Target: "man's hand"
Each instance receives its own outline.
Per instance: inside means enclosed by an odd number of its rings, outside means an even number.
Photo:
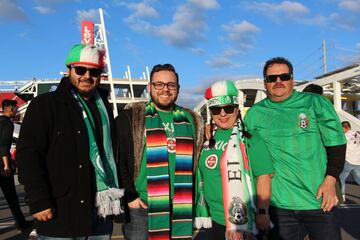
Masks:
[[[255,217],[255,221],[256,225],[259,230],[266,231],[270,229],[270,219],[268,214],[256,214]]]
[[[34,219],[35,219],[39,221],[47,221],[51,220],[54,216],[54,210],[51,208],[44,210],[40,212],[36,213],[32,215]]]
[[[327,175],[324,180],[320,185],[318,189],[316,198],[319,199],[322,197],[322,201],[321,208],[324,212],[329,211],[331,211],[332,208],[337,205],[338,201],[338,199],[336,195],[336,191],[335,186],[336,180],[333,176]]]
[[[139,198],[138,198],[133,201],[129,203],[128,202],[128,207],[131,208],[142,208],[146,209],[148,208],[146,204]]]
[[[4,167],[3,174],[6,178],[7,177],[11,176],[12,171],[11,170],[9,167]]]
[[[3,160],[3,165],[4,167],[2,173],[3,171],[2,175],[6,177],[12,176],[11,175],[12,172],[11,171],[9,159],[7,156],[2,156],[4,157],[1,157],[2,162]]]

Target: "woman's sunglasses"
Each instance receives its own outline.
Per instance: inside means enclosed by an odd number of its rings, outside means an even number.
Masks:
[[[81,66],[72,66],[72,68],[74,68],[76,74],[82,76],[88,71],[89,71],[89,75],[92,77],[96,77],[96,78],[100,76],[102,72],[102,69],[98,68],[88,68]]]
[[[224,106],[218,107],[216,106],[210,107],[210,110],[213,115],[218,115],[220,114],[222,109],[224,110],[226,114],[230,114],[234,113],[234,111],[237,106],[238,105],[226,105],[228,106]]]

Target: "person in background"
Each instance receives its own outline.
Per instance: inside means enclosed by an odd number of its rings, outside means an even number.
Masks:
[[[192,239],[193,229],[193,179],[203,139],[203,122],[201,116],[192,111],[175,104],[178,96],[180,87],[178,74],[172,64],[160,64],[154,66],[150,74],[149,89],[151,100],[147,102],[129,103],[116,119],[116,123],[118,135],[118,145],[117,149],[119,158],[118,164],[120,176],[125,189],[125,198],[129,212],[129,221],[124,226],[123,232],[125,239],[134,240],[161,239]]]
[[[14,218],[17,229],[23,231],[27,229],[32,226],[32,222],[26,220],[20,208],[19,201],[15,188],[14,177],[15,168],[13,167],[14,163],[10,156],[10,151],[12,143],[14,126],[12,119],[16,116],[17,110],[16,106],[17,102],[15,100],[5,99],[2,102],[2,107],[3,115],[0,116],[0,154],[1,158],[0,165],[1,166],[0,173],[0,186]]]
[[[56,91],[43,94],[38,96],[32,100],[26,112],[20,132],[17,148],[17,156],[20,181],[24,184],[31,213],[35,220],[35,226],[40,239],[73,239],[78,238],[85,239],[110,239],[113,227],[111,216],[121,214],[120,199],[123,194],[123,190],[119,188],[118,177],[113,149],[115,145],[114,128],[114,121],[111,107],[107,99],[108,91],[99,88],[100,78],[104,68],[104,50],[92,45],[77,44],[72,47],[66,59],[67,76],[62,78]]]
[[[210,128],[211,137],[204,144],[200,157],[196,175],[196,189],[197,195],[195,224],[197,228],[212,228],[213,239],[224,240],[251,239],[257,232],[256,225],[260,230],[267,231],[270,227],[270,222],[268,211],[271,193],[271,176],[274,172],[271,157],[264,142],[257,132],[251,133],[246,130],[239,110],[238,91],[233,81],[220,81],[215,83],[205,91],[205,97],[208,101],[212,122]]]
[[[351,125],[348,121],[344,121],[341,123],[347,140],[346,159],[342,173],[340,175],[341,187],[343,200],[345,203],[345,185],[347,177],[351,174],[355,182],[359,185],[360,185],[360,131],[355,131],[351,129]]]
[[[302,240],[307,233],[310,239],[335,240],[341,239],[339,226],[336,222],[334,208],[338,202],[335,189],[335,184],[343,168],[345,159],[346,141],[339,119],[330,101],[324,97],[317,94],[312,94],[297,92],[294,88],[293,66],[288,60],[282,57],[271,58],[266,62],[263,70],[264,82],[268,97],[257,103],[246,112],[245,123],[249,130],[258,132],[264,139],[272,156],[275,173],[272,179],[272,193],[269,212],[271,220],[275,226],[270,232],[269,239]]]
[[[308,92],[315,93],[321,95],[323,95],[323,87],[319,85],[315,84],[310,84],[306,86],[303,90],[303,92]]]

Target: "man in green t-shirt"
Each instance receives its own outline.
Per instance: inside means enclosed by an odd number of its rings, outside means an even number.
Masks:
[[[135,239],[139,240],[156,239],[192,239],[193,226],[192,222],[193,194],[193,172],[196,167],[203,140],[203,122],[200,116],[191,110],[185,109],[175,104],[180,89],[178,75],[173,66],[169,64],[153,66],[150,76],[149,90],[151,98],[149,102],[132,103],[126,106],[124,111],[120,113],[116,120],[118,135],[118,166],[120,175],[125,191],[125,198],[128,208],[128,222],[124,225],[123,232],[125,239]]]
[[[303,240],[307,233],[311,239],[341,239],[339,228],[335,223],[333,207],[338,203],[335,188],[335,183],[341,172],[345,161],[346,140],[342,131],[339,119],[331,103],[324,97],[317,94],[297,92],[294,88],[293,68],[291,63],[286,58],[279,57],[268,60],[263,68],[264,83],[268,97],[253,106],[246,114],[245,122],[250,131],[257,131],[264,139],[272,156],[275,173],[272,179],[272,191],[270,213],[271,219],[275,225],[274,229],[270,232],[270,239],[299,239]]]

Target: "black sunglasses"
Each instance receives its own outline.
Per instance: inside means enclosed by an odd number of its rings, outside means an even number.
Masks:
[[[269,83],[273,82],[277,82],[276,81],[278,77],[282,80],[280,81],[287,81],[292,79],[292,74],[288,73],[283,73],[285,74],[275,75],[269,75],[265,77],[265,81]]]
[[[234,111],[237,106],[238,105],[226,105],[228,106],[224,106],[218,107],[216,106],[210,107],[210,110],[213,115],[218,115],[220,114],[222,109],[224,110],[226,114],[230,114],[234,113]]]
[[[90,76],[93,77],[99,77],[101,75],[102,71],[102,69],[98,68],[88,68],[81,66],[72,66],[72,68],[74,68],[76,74],[82,76],[88,71],[89,71]]]

